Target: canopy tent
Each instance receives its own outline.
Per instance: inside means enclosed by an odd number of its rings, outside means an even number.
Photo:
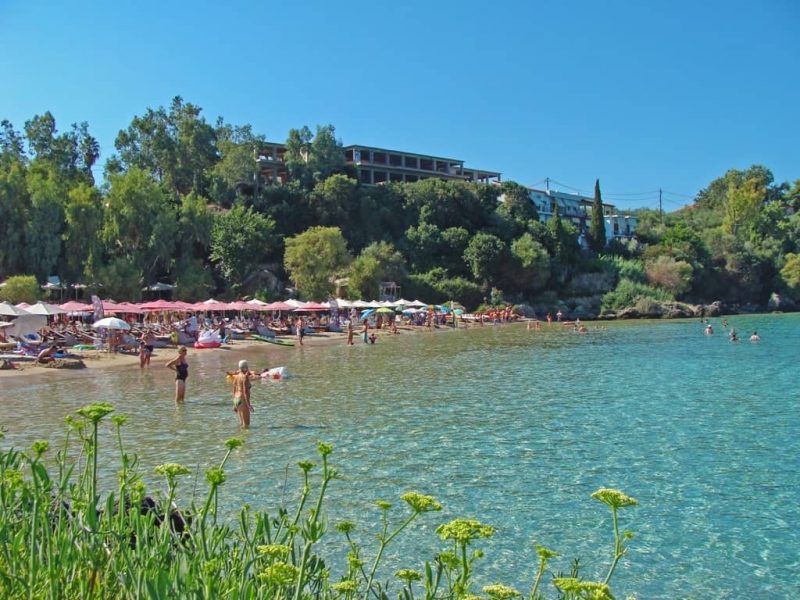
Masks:
[[[425,303],[418,300],[413,300],[415,301],[406,304],[406,306],[416,308],[421,308],[426,307],[429,305]]]
[[[25,309],[29,313],[33,314],[49,316],[61,314],[67,312],[58,306],[46,303],[41,301]]]

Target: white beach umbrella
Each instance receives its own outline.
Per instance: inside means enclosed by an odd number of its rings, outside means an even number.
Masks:
[[[268,303],[262,301],[254,298],[246,302],[247,304],[257,306],[264,306],[268,304]]]
[[[11,316],[18,316],[29,315],[30,313],[23,309],[19,308],[8,302],[4,301],[5,302],[0,302],[0,315]]]
[[[353,308],[353,303],[350,301],[345,299],[341,299],[337,298],[336,300],[339,310]]]
[[[47,318],[42,315],[35,315],[28,313],[18,316],[12,322],[12,326],[6,329],[6,334],[20,338],[30,334],[34,334],[47,325]]]
[[[93,328],[98,329],[102,328],[122,330],[130,330],[130,325],[124,321],[120,319],[113,317],[108,317],[99,320],[92,325]]]
[[[43,315],[48,316],[67,313],[66,311],[57,306],[40,301],[24,310],[26,310],[31,314]]]

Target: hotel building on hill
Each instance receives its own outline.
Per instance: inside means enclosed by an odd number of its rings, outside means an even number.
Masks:
[[[559,215],[561,219],[574,225],[580,234],[579,240],[583,248],[587,246],[586,238],[590,225],[593,206],[593,198],[575,194],[548,189],[544,190],[529,188],[529,197],[536,207],[541,223],[547,223],[552,219],[557,205]],[[607,241],[614,239],[633,239],[637,224],[637,217],[619,214],[615,206],[607,203],[603,203],[603,208],[606,236]]]
[[[345,164],[358,168],[361,183],[365,185],[376,185],[389,182],[414,182],[429,178],[449,179],[490,184],[501,182],[501,173],[465,167],[462,160],[359,145],[344,146]]]
[[[501,173],[497,172],[465,167],[463,160],[447,158],[360,145],[348,145],[343,148],[345,165],[357,171],[361,185],[378,185],[390,182],[414,182],[425,179],[433,178],[492,184],[501,182]],[[255,158],[260,167],[260,174],[267,182],[286,183],[288,179],[288,172],[284,161],[285,145],[281,143],[267,142],[262,144]]]

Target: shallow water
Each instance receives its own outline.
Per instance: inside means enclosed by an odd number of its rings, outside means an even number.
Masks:
[[[223,372],[245,356],[253,369],[285,364],[293,378],[255,384],[253,426],[228,464],[222,504],[234,508],[246,504],[271,511],[297,494],[296,461],[314,458],[317,439],[334,444],[331,460],[344,476],[332,484],[328,513],[332,523],[344,517],[355,520],[364,543],[373,548],[379,514],[372,501],[383,498],[403,505],[398,496],[409,489],[432,494],[444,504],[443,512],[427,516],[389,552],[390,570],[422,567],[406,557],[428,559],[444,547],[433,531],[438,524],[459,516],[472,517],[499,528],[493,539],[479,544],[487,553],[476,565],[480,583],[503,582],[528,591],[535,566],[534,541],[562,552],[552,567],[568,572],[571,559],[580,556],[583,577],[598,579],[606,575],[613,544],[608,510],[589,496],[600,487],[616,487],[637,498],[641,506],[621,511],[620,526],[637,534],[612,581],[617,597],[662,598],[788,598],[800,593],[800,507],[800,420],[797,397],[800,315],[736,317],[729,319],[746,340],[730,344],[718,319],[714,336],[704,336],[699,321],[589,324],[590,332],[580,336],[557,324],[538,333],[516,325],[382,339],[375,345],[284,348],[266,344],[246,350],[191,351],[186,405],[177,409],[172,400],[172,372],[160,367],[172,354],[162,350],[147,372],[134,368],[67,372],[55,380],[38,376],[0,380],[0,422],[7,431],[4,446],[28,447],[34,439],[60,440],[65,414],[93,401],[110,401],[130,420],[124,429],[127,448],[136,450],[145,473],[164,461],[199,467],[198,493],[203,492],[202,471],[222,459],[224,440],[239,434]],[[113,486],[115,456],[110,428],[103,435],[105,481]],[[191,500],[193,479],[179,487],[183,503]],[[746,341],[753,328],[763,336],[760,344]]]

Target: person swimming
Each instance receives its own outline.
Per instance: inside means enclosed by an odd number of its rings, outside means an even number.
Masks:
[[[705,328],[704,332],[706,335],[710,335],[714,333],[712,325],[709,323]]]
[[[757,332],[758,331],[753,331],[752,335],[750,337],[750,341],[752,342],[756,342],[760,341],[760,337]]]

